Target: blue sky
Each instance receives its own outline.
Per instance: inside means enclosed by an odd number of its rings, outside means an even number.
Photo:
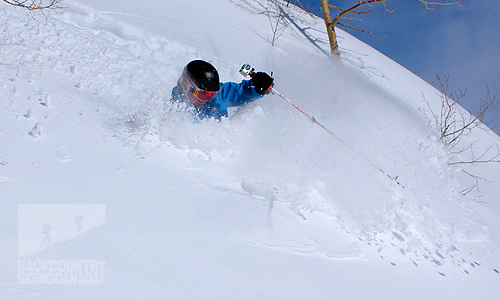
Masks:
[[[500,0],[475,0],[468,2],[463,7],[455,6],[440,7],[434,11],[424,11],[424,5],[416,0],[388,0],[388,6],[395,6],[395,14],[381,13],[381,5],[372,8],[372,13],[363,16],[363,22],[352,21],[347,24],[367,30],[378,36],[388,36],[382,40],[377,39],[368,34],[346,29],[350,33],[378,50],[430,83],[436,83],[436,72],[441,76],[450,75],[449,82],[450,90],[467,90],[466,96],[461,104],[472,112],[477,113],[482,90],[486,90],[487,83],[492,91],[495,85],[500,89]],[[496,133],[500,135],[500,108],[488,116],[486,120]],[[310,5],[310,11],[322,17],[319,0],[302,0],[303,5]],[[330,0],[330,3],[348,8],[358,2],[357,0]]]

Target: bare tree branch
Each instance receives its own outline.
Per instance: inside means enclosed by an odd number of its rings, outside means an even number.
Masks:
[[[374,37],[378,39],[384,39],[388,36],[387,35],[383,37],[380,37],[373,34],[369,31],[365,30],[350,26],[343,24],[339,22],[338,21],[338,25],[358,31],[363,32],[369,34]]]
[[[449,76],[441,77],[436,74],[438,80],[437,85],[439,92],[438,94],[441,100],[441,105],[438,113],[432,108],[430,103],[426,100],[436,130],[440,137],[440,141],[448,148],[454,151],[457,156],[451,157],[448,164],[455,166],[462,166],[467,165],[472,166],[480,164],[496,163],[500,163],[500,149],[499,145],[495,143],[477,153],[477,148],[482,147],[477,145],[477,141],[462,142],[462,138],[468,136],[474,129],[479,128],[484,130],[488,130],[483,121],[486,115],[499,108],[500,102],[497,98],[499,91],[498,89],[491,90],[487,85],[487,90],[482,92],[480,100],[481,107],[479,113],[475,116],[467,111],[459,105],[460,100],[465,96],[466,91],[448,92],[448,85]],[[463,190],[461,195],[466,195],[475,189],[479,191],[479,181],[487,181],[485,179],[466,171],[462,169],[463,172],[475,180],[475,184],[471,187]]]
[[[479,192],[479,181],[487,182],[491,182],[484,178],[473,174],[468,172],[464,170],[461,170],[463,173],[469,176],[474,179],[475,183],[475,184],[470,187],[463,190],[460,193],[465,196],[475,189]]]
[[[334,8],[340,11],[345,12],[348,10],[344,9],[343,9],[337,6],[333,5],[329,3],[328,5],[329,7]],[[356,14],[367,14],[371,12],[371,10],[367,11],[359,12],[351,11],[351,13]],[[386,0],[381,0],[384,1]]]
[[[466,94],[466,91],[448,92],[448,84],[449,76],[441,77],[436,73],[437,81],[437,86],[441,100],[440,113],[436,113],[427,101],[427,105],[432,115],[436,129],[440,135],[440,140],[447,146],[453,149],[460,141],[462,137],[466,136],[475,128],[482,126],[486,115],[494,111],[499,108],[500,102],[498,98],[499,89],[491,90],[488,85],[486,91],[483,91],[480,99],[480,109],[476,116],[463,109],[459,104]]]
[[[333,21],[334,24],[337,24],[340,19],[343,18],[344,15],[350,13],[354,13],[354,9],[355,10],[365,5],[369,5],[374,4],[380,2],[384,2],[387,0],[370,0],[368,1],[361,2],[363,1],[361,1],[356,5],[348,9],[340,11],[342,12],[338,14],[337,14],[336,18]],[[367,12],[362,12],[365,13]]]
[[[468,161],[462,161],[452,162],[448,164],[450,165],[471,165],[489,163],[500,163],[500,150],[498,145],[497,144],[493,144],[482,152],[482,154],[476,157],[475,153],[472,151],[471,155],[471,159]],[[493,147],[496,147],[496,154],[492,156],[489,158],[484,159],[485,156],[490,155],[491,151]]]
[[[289,25],[284,15],[281,10],[280,4],[274,1],[268,1],[270,7],[266,13],[265,13],[268,17],[271,28],[273,34],[271,38],[270,42],[273,47],[276,45],[276,42],[283,33],[288,26]]]
[[[337,36],[335,30],[335,26],[341,26],[369,34],[377,38],[381,38],[371,33],[370,31],[353,26],[338,22],[341,20],[360,21],[363,19],[355,18],[350,18],[345,15],[350,14],[362,15],[370,13],[372,10],[358,11],[358,9],[367,5],[374,6],[382,3],[386,12],[392,13],[395,8],[389,9],[386,5],[386,0],[361,0],[355,5],[349,8],[342,8],[337,5],[331,4],[330,5],[329,0],[320,0],[321,4],[321,9],[323,14],[329,40],[331,53],[338,55],[338,47]],[[417,0],[424,4],[426,10],[433,10],[439,6],[460,5],[463,0],[436,0],[432,1],[422,0]],[[330,11],[331,8],[335,9],[339,11],[332,20],[332,18]]]
[[[55,9],[59,3],[63,1],[64,0],[1,0],[8,4],[19,7],[27,9],[30,11],[42,10],[47,9]]]
[[[435,8],[439,6],[458,5],[462,5],[462,0],[451,1],[451,3],[449,0],[443,1],[433,1],[419,0],[420,2],[424,4],[426,9],[430,10],[434,10]]]

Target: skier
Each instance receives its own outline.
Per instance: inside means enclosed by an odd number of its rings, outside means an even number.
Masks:
[[[183,102],[194,108],[196,116],[199,120],[206,118],[214,118],[219,120],[223,117],[228,117],[228,107],[233,107],[240,106],[246,103],[252,102],[270,93],[273,87],[273,78],[266,73],[262,72],[257,72],[250,80],[244,80],[240,83],[228,82],[224,83],[220,83],[218,73],[214,66],[207,62],[202,60],[193,60],[186,65],[176,85],[172,90],[172,96],[171,101],[176,102]]]

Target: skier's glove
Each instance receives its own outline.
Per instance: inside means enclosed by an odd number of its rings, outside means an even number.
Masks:
[[[257,72],[252,78],[252,80],[254,84],[256,92],[261,95],[265,95],[270,93],[273,87],[273,85],[274,79],[266,73],[262,72]]]

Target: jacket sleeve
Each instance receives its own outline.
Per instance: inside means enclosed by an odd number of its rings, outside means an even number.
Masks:
[[[264,96],[258,94],[254,88],[252,80],[243,80],[241,83],[227,82],[223,84],[220,92],[223,100],[228,107],[240,106],[246,103],[252,102]]]

